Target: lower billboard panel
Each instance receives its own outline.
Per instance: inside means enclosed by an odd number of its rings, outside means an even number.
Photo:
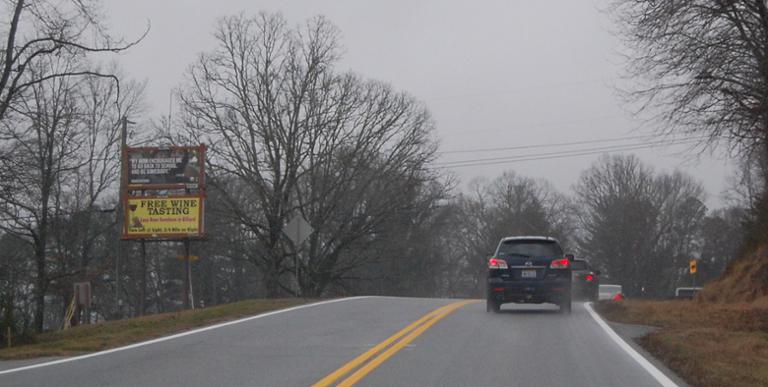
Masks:
[[[146,239],[153,238],[160,239],[183,238],[197,238],[203,236],[203,201],[200,197],[192,196],[182,197],[129,197],[125,204],[125,221],[123,239]]]

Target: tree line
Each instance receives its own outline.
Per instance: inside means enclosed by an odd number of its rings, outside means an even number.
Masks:
[[[128,143],[148,140],[158,145],[207,143],[207,240],[192,243],[192,253],[202,258],[191,266],[197,308],[256,297],[319,297],[359,294],[468,297],[483,295],[487,259],[502,236],[524,234],[551,235],[604,272],[606,281],[622,284],[629,296],[664,296],[687,280],[683,270],[689,258],[701,256],[703,275],[712,277],[720,273],[739,247],[741,221],[750,218],[745,206],[708,211],[700,183],[680,172],[656,172],[633,156],[605,156],[583,173],[570,196],[556,191],[549,182],[508,172],[494,179],[472,181],[466,189],[433,165],[438,149],[428,108],[415,98],[387,84],[337,69],[341,54],[338,30],[322,16],[292,27],[280,14],[221,17],[214,31],[216,47],[201,53],[186,73],[178,94],[181,114],[138,130]],[[119,186],[120,124],[125,117],[141,118],[144,106],[143,83],[128,80],[116,65],[103,65],[93,57],[100,52],[120,52],[134,44],[112,39],[99,22],[97,2],[16,2],[5,3],[13,17],[5,34],[0,119],[0,328],[11,328],[14,335],[59,328],[76,282],[89,281],[93,289],[93,309],[82,321],[106,320],[178,310],[183,306],[184,278],[181,243],[161,242],[143,244],[120,242]],[[285,224],[297,217],[305,218],[315,231],[299,246],[285,235]]]

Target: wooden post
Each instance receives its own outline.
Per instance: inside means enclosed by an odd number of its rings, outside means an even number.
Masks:
[[[11,328],[9,325],[7,328],[7,347],[10,348],[12,347]]]
[[[190,257],[190,239],[184,239],[185,255],[184,253],[185,272],[184,301],[184,309],[194,309],[194,304],[192,300],[193,295],[192,290],[191,268]]]
[[[141,255],[141,272],[140,293],[139,312],[139,316],[144,316],[146,309],[146,300],[147,278],[147,265],[146,248],[146,244],[145,239],[140,239]]]

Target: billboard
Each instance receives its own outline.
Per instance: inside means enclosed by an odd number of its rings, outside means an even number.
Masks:
[[[199,238],[203,236],[203,210],[204,202],[202,197],[194,195],[188,196],[160,197],[128,197],[125,206],[125,222],[123,239],[143,239],[147,238],[160,239]]]
[[[126,148],[126,181],[128,189],[148,189],[181,188],[194,189],[201,187],[204,182],[204,160],[205,146],[194,146],[174,147],[162,148],[154,147]]]

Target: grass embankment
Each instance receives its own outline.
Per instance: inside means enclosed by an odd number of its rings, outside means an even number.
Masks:
[[[694,386],[768,386],[768,302],[763,298],[754,302],[728,303],[717,303],[700,301],[659,301],[629,300],[621,303],[601,302],[597,305],[598,311],[609,320],[624,323],[649,325],[662,328],[638,340],[639,344]]]
[[[768,304],[768,247],[763,247],[731,263],[724,274],[720,278],[706,285],[699,297],[702,301],[706,301],[726,303],[751,302]]]
[[[36,335],[31,344],[16,347],[0,349],[0,360],[21,359],[45,356],[68,356],[108,349],[226,321],[312,302],[314,300],[296,299],[257,299],[216,306],[198,310],[159,314],[136,318],[112,321],[90,325],[81,325],[65,331],[56,331]]]

